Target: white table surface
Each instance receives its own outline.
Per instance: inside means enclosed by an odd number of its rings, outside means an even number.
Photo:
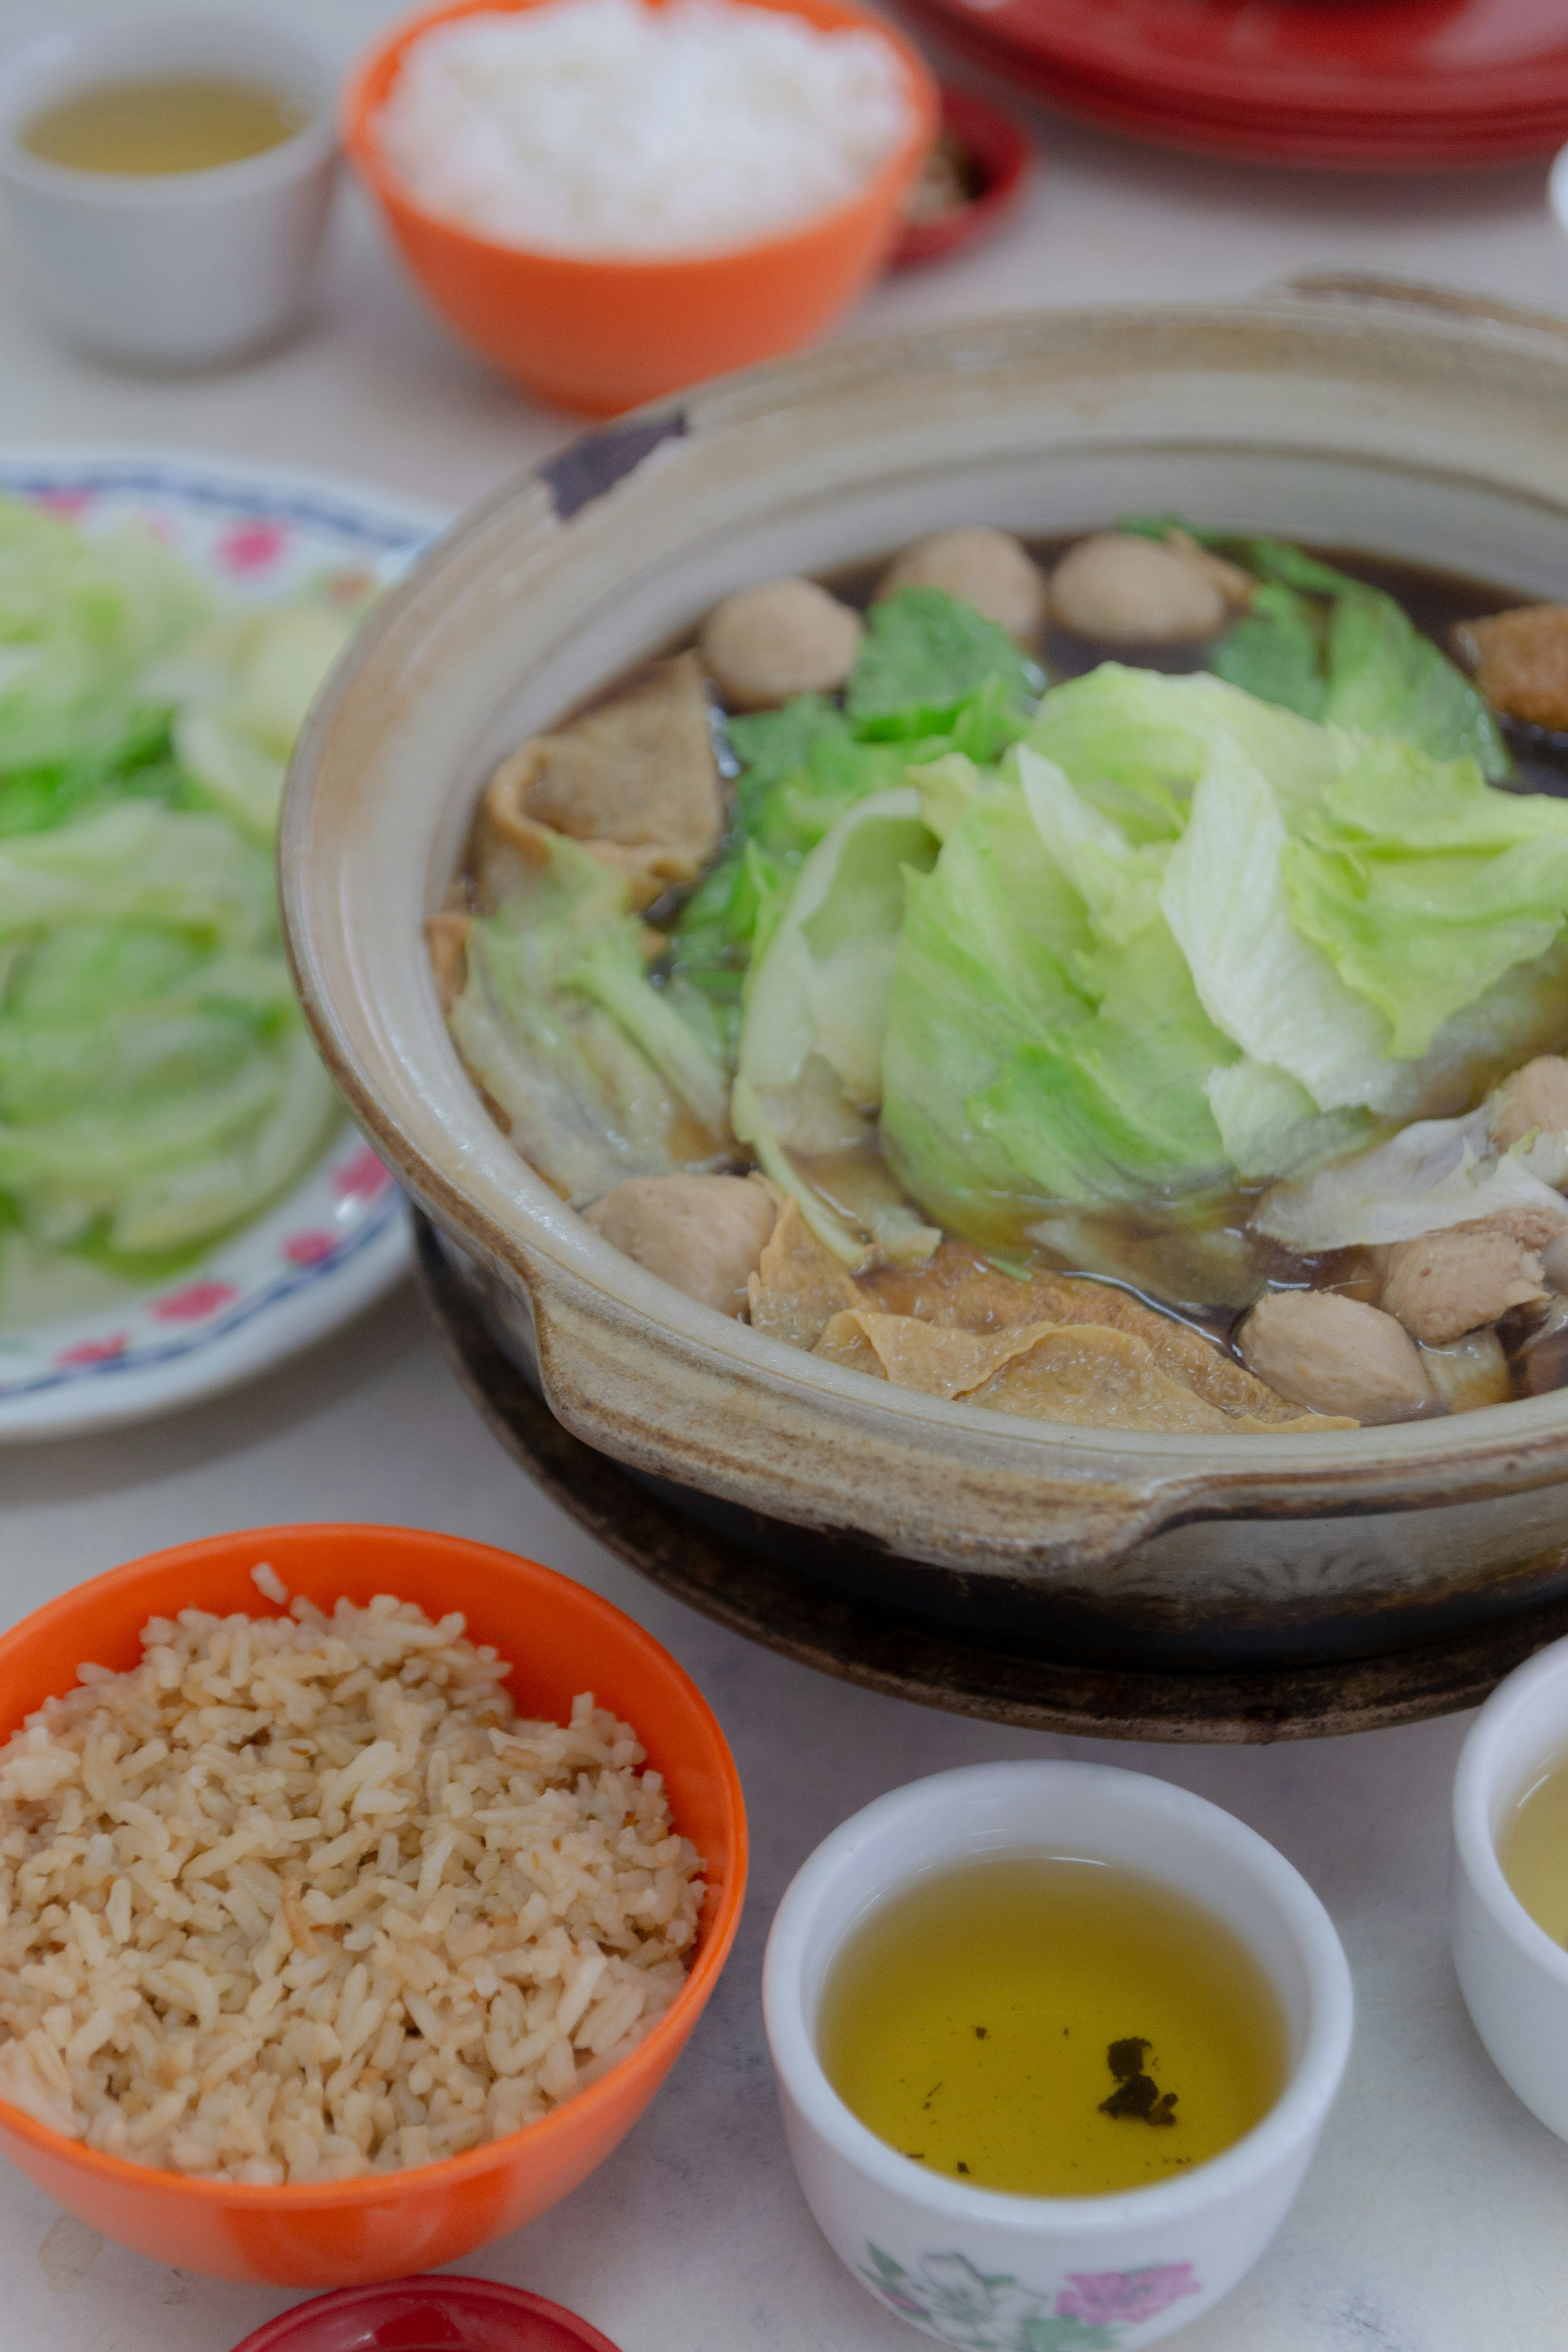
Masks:
[[[1300,1748],[1175,1749],[1037,1738],[926,1712],[816,1676],[710,1626],[623,1570],[531,1487],[466,1405],[407,1292],[299,1363],[206,1410],[119,1436],[0,1452],[0,1616],[15,1618],[80,1579],[153,1548],[219,1529],[286,1519],[357,1518],[428,1526],[515,1548],[583,1579],[641,1619],[698,1676],[734,1743],[751,1809],[755,1856],[748,1915],[731,1966],[676,2074],[631,2137],[596,2176],[542,2221],[461,2266],[562,2300],[632,2352],[904,2352],[915,2336],[873,2305],[825,2249],[796,2193],[777,2121],[757,1999],[761,1947],[778,1895],[814,1843],[856,1806],[915,1776],[964,1761],[1041,1754],[1090,1755],[1166,1776],[1226,1805],[1275,1841],[1319,1889],[1348,1944],[1361,2014],[1350,2082],[1303,2193],[1270,2252],[1226,2304],[1175,2339],[1191,2352],[1552,2352],[1568,2341],[1568,2152],[1517,2105],[1494,2074],[1464,2015],[1445,1942],[1446,1802],[1463,1719]],[[1242,296],[1289,270],[1339,265],[1391,268],[1568,307],[1568,249],[1548,220],[1542,167],[1447,181],[1323,181],[1164,158],[1038,116],[1044,165],[1026,211],[1004,239],[971,259],[889,284],[863,308],[850,333],[1025,305]],[[400,281],[355,203],[342,205],[315,331],[248,370],[174,383],[134,379],[73,360],[37,331],[16,299],[0,242],[0,441],[129,440],[332,467],[457,506],[567,437],[571,420],[526,404],[446,341]],[[98,2239],[9,2172],[0,2179],[1,2352],[222,2352],[293,2297],[163,2269]],[[382,0],[267,0],[268,14],[344,57],[393,11]],[[0,42],[78,16],[121,15],[125,0],[0,0]]]

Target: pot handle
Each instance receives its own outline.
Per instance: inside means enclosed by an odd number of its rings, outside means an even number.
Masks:
[[[1568,318],[1474,290],[1374,271],[1343,270],[1300,272],[1270,281],[1258,290],[1261,299],[1284,296],[1312,300],[1377,303],[1424,310],[1454,319],[1477,320],[1486,324],[1546,333],[1568,340]]]

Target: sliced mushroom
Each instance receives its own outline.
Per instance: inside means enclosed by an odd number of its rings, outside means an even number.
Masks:
[[[1101,533],[1080,541],[1061,559],[1050,579],[1051,610],[1059,626],[1094,642],[1147,646],[1195,643],[1214,635],[1226,620],[1227,598],[1204,564],[1184,548],[1132,533]]]
[[[629,1180],[617,1184],[583,1213],[586,1223],[613,1245],[677,1289],[723,1314],[736,1317],[746,1311],[748,1279],[756,1270],[776,1219],[775,1202],[765,1185],[754,1178],[679,1172]]]
[[[1568,604],[1545,604],[1522,607],[1458,625],[1453,633],[1454,648],[1488,701],[1501,714],[1554,731],[1568,730]]]
[[[864,628],[860,615],[811,580],[785,577],[741,591],[724,599],[707,618],[698,643],[702,661],[725,701],[742,711],[773,707],[800,693],[832,694],[846,684],[855,663]]]
[[[1310,1410],[1328,1414],[1348,1414],[1363,1423],[1384,1424],[1426,1416],[1439,1408],[1419,1352],[1399,1321],[1378,1308],[1329,1291],[1287,1291],[1268,1294],[1251,1311],[1237,1334],[1240,1353],[1248,1369],[1280,1394]]]
[[[476,842],[476,865],[482,898],[490,905],[504,894],[510,861],[537,864],[543,853],[541,826],[569,835],[592,855],[627,876],[633,906],[647,906],[669,886],[694,881],[717,845],[723,823],[723,803],[700,663],[690,652],[658,664],[640,682],[556,732],[532,739],[498,767],[484,797]]]
[[[999,529],[979,525],[942,530],[914,543],[893,561],[877,587],[878,601],[911,585],[936,588],[966,603],[1000,625],[1028,649],[1037,644],[1046,620],[1048,601],[1045,575],[1018,540]]]
[[[1390,1246],[1381,1255],[1380,1305],[1424,1345],[1440,1347],[1494,1323],[1515,1308],[1544,1303],[1548,1296],[1539,1250],[1563,1231],[1563,1221],[1534,1208],[1500,1213]]]

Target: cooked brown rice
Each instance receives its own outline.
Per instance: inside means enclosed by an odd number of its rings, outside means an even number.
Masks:
[[[702,1900],[700,1857],[673,1829],[664,1790],[630,1727],[580,1696],[568,1726],[517,1720],[495,1650],[468,1643],[460,1613],[432,1622],[418,1607],[382,1596],[363,1609],[340,1599],[331,1616],[297,1598],[286,1616],[217,1618],[192,1609],[146,1625],[142,1664],[123,1675],[84,1665],[77,1690],[45,1704],[0,1753],[0,2097],[92,2148],[195,2177],[263,2184],[339,2179],[437,2160],[532,2123],[617,2063],[680,1990]],[[286,1598],[271,1570],[255,1573],[268,1598]]]

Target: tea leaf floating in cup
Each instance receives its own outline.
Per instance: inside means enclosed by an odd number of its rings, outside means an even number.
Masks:
[[[1017,1856],[966,1865],[890,1896],[849,1939],[827,1979],[817,2034],[822,2063],[834,2088],[863,2123],[910,2159],[978,2187],[1033,2196],[1100,2196],[1148,2185],[1218,2155],[1260,2121],[1285,2085],[1285,2032],[1279,2004],[1259,1964],[1226,1927],[1180,1895],[1140,1874],[1084,1857]]]
[[[216,168],[267,152],[294,136],[309,118],[300,100],[254,83],[186,74],[159,80],[114,82],[89,87],[54,101],[26,122],[17,135],[19,145],[40,160],[91,173],[146,177]]]

